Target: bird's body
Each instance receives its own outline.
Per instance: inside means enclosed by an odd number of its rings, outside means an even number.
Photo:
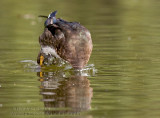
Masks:
[[[52,64],[55,64],[61,62],[58,60],[64,60],[70,63],[73,67],[74,68],[78,69],[82,69],[87,63],[89,60],[92,50],[92,41],[90,33],[88,29],[76,22],[68,22],[59,18],[57,20],[54,16],[52,17],[48,17],[48,18],[45,23],[45,27],[44,32],[40,35],[39,40],[41,47],[37,60],[38,63],[42,62],[40,57],[42,56],[44,57],[42,65],[43,64],[45,64],[45,62]]]

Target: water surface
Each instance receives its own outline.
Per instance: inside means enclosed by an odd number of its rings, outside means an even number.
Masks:
[[[84,1],[64,0],[59,1],[57,0],[33,0],[24,1],[16,0],[2,0],[0,6],[0,45],[0,61],[0,116],[6,118],[10,117],[21,118],[25,117],[32,118],[62,117],[89,118],[148,118],[152,117],[157,118],[160,116],[160,81],[159,77],[160,67],[160,56],[159,52],[160,48],[160,2],[157,0],[129,0],[88,0]],[[40,48],[38,42],[38,37],[43,31],[43,24],[45,19],[36,17],[39,15],[47,15],[54,10],[58,10],[57,16],[69,21],[78,21],[91,31],[94,46],[92,55],[89,62],[88,66],[84,72],[76,72],[71,69],[67,69],[54,67],[46,69],[41,69],[36,63],[36,58]]]

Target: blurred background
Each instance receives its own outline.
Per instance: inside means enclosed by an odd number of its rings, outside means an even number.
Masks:
[[[1,0],[0,5],[0,89],[0,114],[3,118],[14,117],[18,118],[31,117],[66,117],[107,118],[151,118],[149,117],[159,118],[160,114],[160,77],[159,79],[160,71],[160,15],[160,1],[156,0],[44,0]],[[70,21],[77,21],[90,30],[93,42],[93,51],[88,65],[92,72],[96,70],[95,75],[87,71],[87,76],[77,76],[70,74],[66,77],[63,77],[63,72],[51,71],[43,72],[37,69],[36,60],[40,48],[38,40],[39,35],[43,32],[45,18],[38,18],[38,15],[47,15],[56,10],[58,11],[57,18],[61,18]],[[55,108],[51,111],[46,112],[46,108]],[[73,110],[67,110],[64,108],[70,108]],[[43,76],[39,73],[40,71]]]

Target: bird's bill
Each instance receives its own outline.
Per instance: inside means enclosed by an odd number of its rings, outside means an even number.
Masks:
[[[41,55],[40,58],[40,66],[44,65],[43,64],[44,58],[45,57]]]

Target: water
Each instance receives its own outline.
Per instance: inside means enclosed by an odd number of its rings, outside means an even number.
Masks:
[[[159,118],[160,114],[159,109],[160,111],[160,81],[159,77],[160,67],[160,57],[159,53],[160,47],[160,2],[157,0],[100,0],[88,0],[84,1],[64,0],[59,1],[45,0],[30,0],[26,1],[16,0],[2,0],[0,6],[0,45],[0,103],[0,116],[4,118],[21,118],[25,117],[32,118],[72,117],[79,118],[151,118],[149,117]],[[36,17],[39,15],[47,15],[54,10],[58,10],[57,16],[70,21],[78,21],[91,31],[94,46],[92,55],[88,65],[83,72],[78,72],[73,70],[69,67],[65,68],[60,68],[54,67],[41,69],[35,62],[40,48],[38,42],[38,37],[43,31],[43,27],[44,19]]]

